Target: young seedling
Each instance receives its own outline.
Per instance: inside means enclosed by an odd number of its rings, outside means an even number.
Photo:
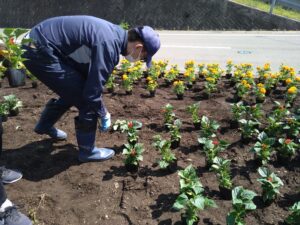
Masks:
[[[240,121],[239,119],[240,129],[242,133],[242,139],[243,143],[249,143],[252,138],[259,133],[259,130],[257,128],[260,124],[261,123],[256,120],[251,120],[241,119]]]
[[[245,114],[246,116],[246,106],[244,106],[242,101],[237,103],[231,104],[231,110],[233,118],[232,117],[231,125],[230,123],[231,128],[238,128],[238,122]]]
[[[199,112],[200,102],[193,104],[187,107],[187,111],[191,114],[193,123],[196,129],[200,129],[201,125],[201,121],[199,116]]]
[[[296,153],[299,147],[299,144],[297,144],[291,139],[280,138],[279,140],[278,153],[279,158],[283,160],[281,161],[286,163],[289,162]]]
[[[209,167],[210,168],[213,163],[213,159],[218,156],[218,154],[226,149],[229,145],[226,141],[222,140],[213,140],[206,138],[198,138],[198,142],[203,145],[203,151],[204,151],[206,155],[206,159],[207,167]]]
[[[191,165],[183,170],[179,171],[178,175],[179,175],[180,179],[179,184],[180,182],[180,193],[175,202],[173,206],[174,209],[179,210],[185,209],[185,212],[181,215],[183,224],[189,225],[193,225],[199,221],[198,213],[199,211],[209,207],[217,207],[214,201],[204,196],[204,189],[197,175],[195,170],[192,165]]]
[[[213,160],[213,164],[211,168],[217,175],[219,183],[219,189],[222,197],[227,200],[231,198],[231,190],[233,185],[232,183],[230,169],[230,160],[224,159],[220,157],[215,157]]]
[[[121,131],[121,133],[126,133],[127,135],[127,139],[130,144],[134,144],[137,143],[138,139],[138,130],[142,127],[142,123],[134,120],[132,121],[121,120],[117,120],[114,124],[113,126],[113,130],[116,131]]]
[[[139,143],[133,145],[129,144],[125,144],[125,148],[123,150],[123,155],[126,157],[124,161],[125,165],[127,170],[131,172],[135,172],[138,170],[139,162],[143,160],[143,158],[142,154],[144,150],[143,145]]]
[[[115,73],[116,73],[114,70],[113,72],[110,77],[109,77],[105,86],[107,88],[108,92],[113,93],[115,88],[117,85],[115,82]]]
[[[185,89],[184,82],[179,80],[180,81],[174,81],[173,86],[173,90],[179,100],[182,100],[184,95]]]
[[[255,153],[256,156],[260,161],[263,165],[267,164],[270,159],[271,153],[272,155],[273,146],[275,143],[275,138],[271,138],[264,132],[263,132],[258,135],[258,141],[255,143],[254,147],[251,148],[251,152]]]
[[[3,97],[4,99],[4,104],[6,104],[9,111],[9,113],[11,116],[15,116],[18,115],[19,111],[19,110],[22,106],[22,101],[19,100],[15,95],[11,94],[12,95],[8,95]]]
[[[169,71],[167,71],[164,75],[164,79],[167,86],[168,84],[168,86],[173,83],[174,80],[176,80],[179,74],[179,69],[178,71],[177,65],[173,65],[173,67],[172,65]]]
[[[279,189],[283,186],[283,182],[282,181],[276,174],[272,172],[268,169],[264,167],[260,167],[258,170],[258,172],[260,175],[262,177],[256,180],[261,183],[261,186],[263,190],[262,194],[263,198],[263,200],[267,205],[272,203],[276,198],[279,193],[280,195]]]
[[[0,115],[2,119],[2,123],[3,122],[7,121],[7,117],[9,114],[9,109],[7,104],[5,103],[0,103]]]
[[[169,125],[170,134],[171,136],[171,148],[173,149],[179,147],[181,138],[180,129],[180,128],[182,124],[183,123],[179,120],[181,119],[176,119],[173,124]]]
[[[289,208],[289,211],[292,213],[286,218],[285,222],[290,225],[299,225],[300,217],[300,201],[296,202],[293,206]]]
[[[255,120],[259,120],[262,116],[262,105],[260,104],[254,104],[256,105],[246,106],[245,107],[246,112],[246,116],[248,119]]]
[[[126,94],[130,95],[131,93],[132,95],[133,85],[133,81],[132,77],[128,76],[130,75],[124,74],[123,73],[122,80],[122,84],[125,90]]]
[[[287,137],[291,138],[295,138],[299,135],[300,131],[300,118],[296,118],[295,116],[291,116],[287,118],[286,118],[284,122],[283,130],[286,132],[287,136]]]
[[[211,120],[207,117],[206,116],[202,116],[201,120],[201,124],[200,137],[210,138],[212,137],[216,137],[216,133],[220,126],[216,121],[212,120]]]
[[[172,125],[174,121],[176,116],[175,115],[174,110],[173,112],[174,108],[170,103],[169,105],[169,103],[165,105],[162,110],[164,118],[164,124],[167,129],[168,129],[168,128],[171,123]]]
[[[158,88],[158,84],[157,80],[154,79],[150,77],[148,77],[147,80],[147,89],[149,92],[151,97],[154,97],[156,92],[157,86]]]
[[[247,213],[251,211],[256,209],[256,205],[252,201],[256,194],[255,192],[245,189],[241,186],[237,186],[239,187],[235,187],[232,191],[232,198],[233,210],[228,214],[226,219],[227,225],[245,225],[245,221],[244,219]]]
[[[158,160],[158,165],[159,163],[160,168],[164,169],[169,168],[173,173],[174,169],[173,167],[177,167],[176,166],[176,158],[174,154],[172,153],[171,148],[171,142],[166,140],[162,140],[160,135],[156,135],[153,137],[154,143],[153,141],[153,146],[159,151],[161,155],[161,159]],[[172,167],[172,164],[173,165],[175,166]]]

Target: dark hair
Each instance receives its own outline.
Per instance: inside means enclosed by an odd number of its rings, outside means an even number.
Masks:
[[[138,32],[134,29],[130,29],[129,31],[128,29],[128,40],[129,42],[133,42],[138,41],[143,42],[143,41]],[[138,27],[138,29],[142,29],[144,27]]]

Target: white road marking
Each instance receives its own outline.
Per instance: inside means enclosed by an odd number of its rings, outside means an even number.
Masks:
[[[232,47],[222,46],[197,46],[181,45],[162,45],[162,48],[185,48],[200,49],[223,49],[230,50],[231,48]]]
[[[300,34],[260,34],[256,33],[252,34],[247,33],[241,34],[236,34],[212,33],[214,34],[210,33],[159,33],[159,36],[218,36],[235,37],[249,36],[252,37],[300,37]]]

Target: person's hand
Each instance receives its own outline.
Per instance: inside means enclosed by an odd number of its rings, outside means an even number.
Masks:
[[[111,116],[109,112],[107,112],[105,116],[101,118],[101,122],[100,131],[104,131],[104,132],[108,130],[110,128],[111,124]]]

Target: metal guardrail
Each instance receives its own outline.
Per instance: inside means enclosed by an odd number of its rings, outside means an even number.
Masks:
[[[270,1],[266,0],[262,0],[266,2],[270,2],[271,6],[270,9],[270,13],[271,15],[273,11],[273,7],[274,8],[276,4],[284,6],[292,9],[299,10],[300,10],[300,0],[268,0]]]

